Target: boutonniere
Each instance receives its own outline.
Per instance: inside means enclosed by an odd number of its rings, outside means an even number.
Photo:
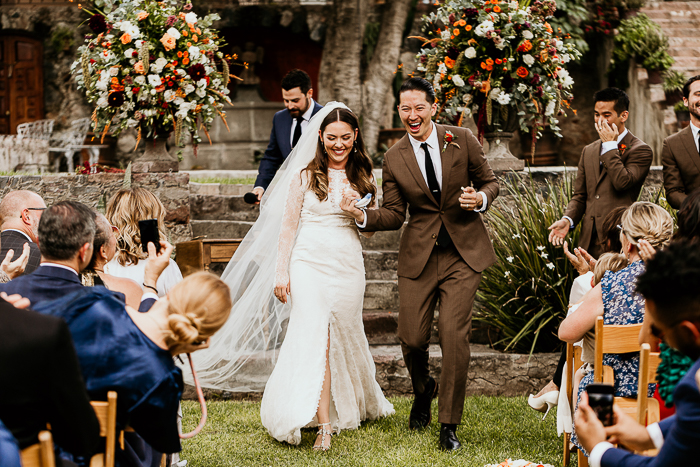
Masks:
[[[620,144],[619,146],[620,154],[622,155],[627,148],[627,146],[623,144]]]
[[[454,135],[451,131],[447,130],[444,139],[444,144],[442,150],[443,153],[446,150],[449,145],[453,145],[457,147],[459,149],[461,149],[459,145],[453,141],[456,139]]]

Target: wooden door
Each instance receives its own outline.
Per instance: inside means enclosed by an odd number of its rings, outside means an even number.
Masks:
[[[15,134],[18,124],[42,119],[44,115],[43,102],[43,55],[41,41],[31,38],[13,35],[0,35],[0,134]]]

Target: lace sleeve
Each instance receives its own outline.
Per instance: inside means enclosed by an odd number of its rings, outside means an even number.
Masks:
[[[379,191],[377,186],[377,182],[373,174],[372,177],[372,181],[375,186],[376,192],[375,190],[376,195],[373,198],[371,202],[366,208],[370,210],[374,210],[378,209],[378,199]],[[368,238],[375,234],[373,232],[369,232],[360,230],[360,234],[365,237]]]
[[[303,178],[301,172],[295,175],[291,181],[282,221],[278,244],[278,253],[276,267],[275,282],[275,286],[286,286],[289,282],[289,263],[294,242],[299,222],[304,196]]]

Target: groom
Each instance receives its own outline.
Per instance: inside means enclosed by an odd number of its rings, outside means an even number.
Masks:
[[[400,301],[398,333],[406,365],[411,376],[415,396],[409,420],[410,429],[423,429],[431,422],[431,400],[439,394],[440,446],[445,450],[452,451],[461,447],[455,431],[462,418],[470,354],[469,339],[471,331],[472,307],[482,271],[495,262],[496,257],[481,215],[499,194],[499,184],[484,156],[482,146],[468,129],[435,124],[430,120],[437,112],[434,89],[424,78],[409,78],[400,88],[398,111],[408,133],[386,153],[383,165],[383,206],[379,209],[362,211],[352,206],[347,209],[355,218],[359,227],[366,231],[397,230],[405,223],[407,207],[410,217],[402,236],[399,253],[398,282]],[[429,345],[433,315],[438,297],[440,304],[438,328],[443,358],[439,385],[429,374]]]

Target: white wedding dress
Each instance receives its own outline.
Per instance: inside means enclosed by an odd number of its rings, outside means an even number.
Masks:
[[[306,173],[296,169],[290,184],[279,237],[276,277],[276,284],[285,284],[290,280],[291,311],[287,330],[273,371],[266,385],[261,406],[262,424],[275,439],[297,445],[301,440],[300,428],[317,426],[316,415],[325,374],[326,351],[328,347],[331,376],[330,421],[335,431],[357,428],[363,420],[380,418],[394,413],[393,406],[384,396],[375,378],[375,367],[364,331],[362,317],[365,275],[361,244],[354,219],[340,209],[339,204],[344,191],[350,187],[344,170],[329,169],[329,192],[327,200],[321,202],[314,192],[308,189]]]

